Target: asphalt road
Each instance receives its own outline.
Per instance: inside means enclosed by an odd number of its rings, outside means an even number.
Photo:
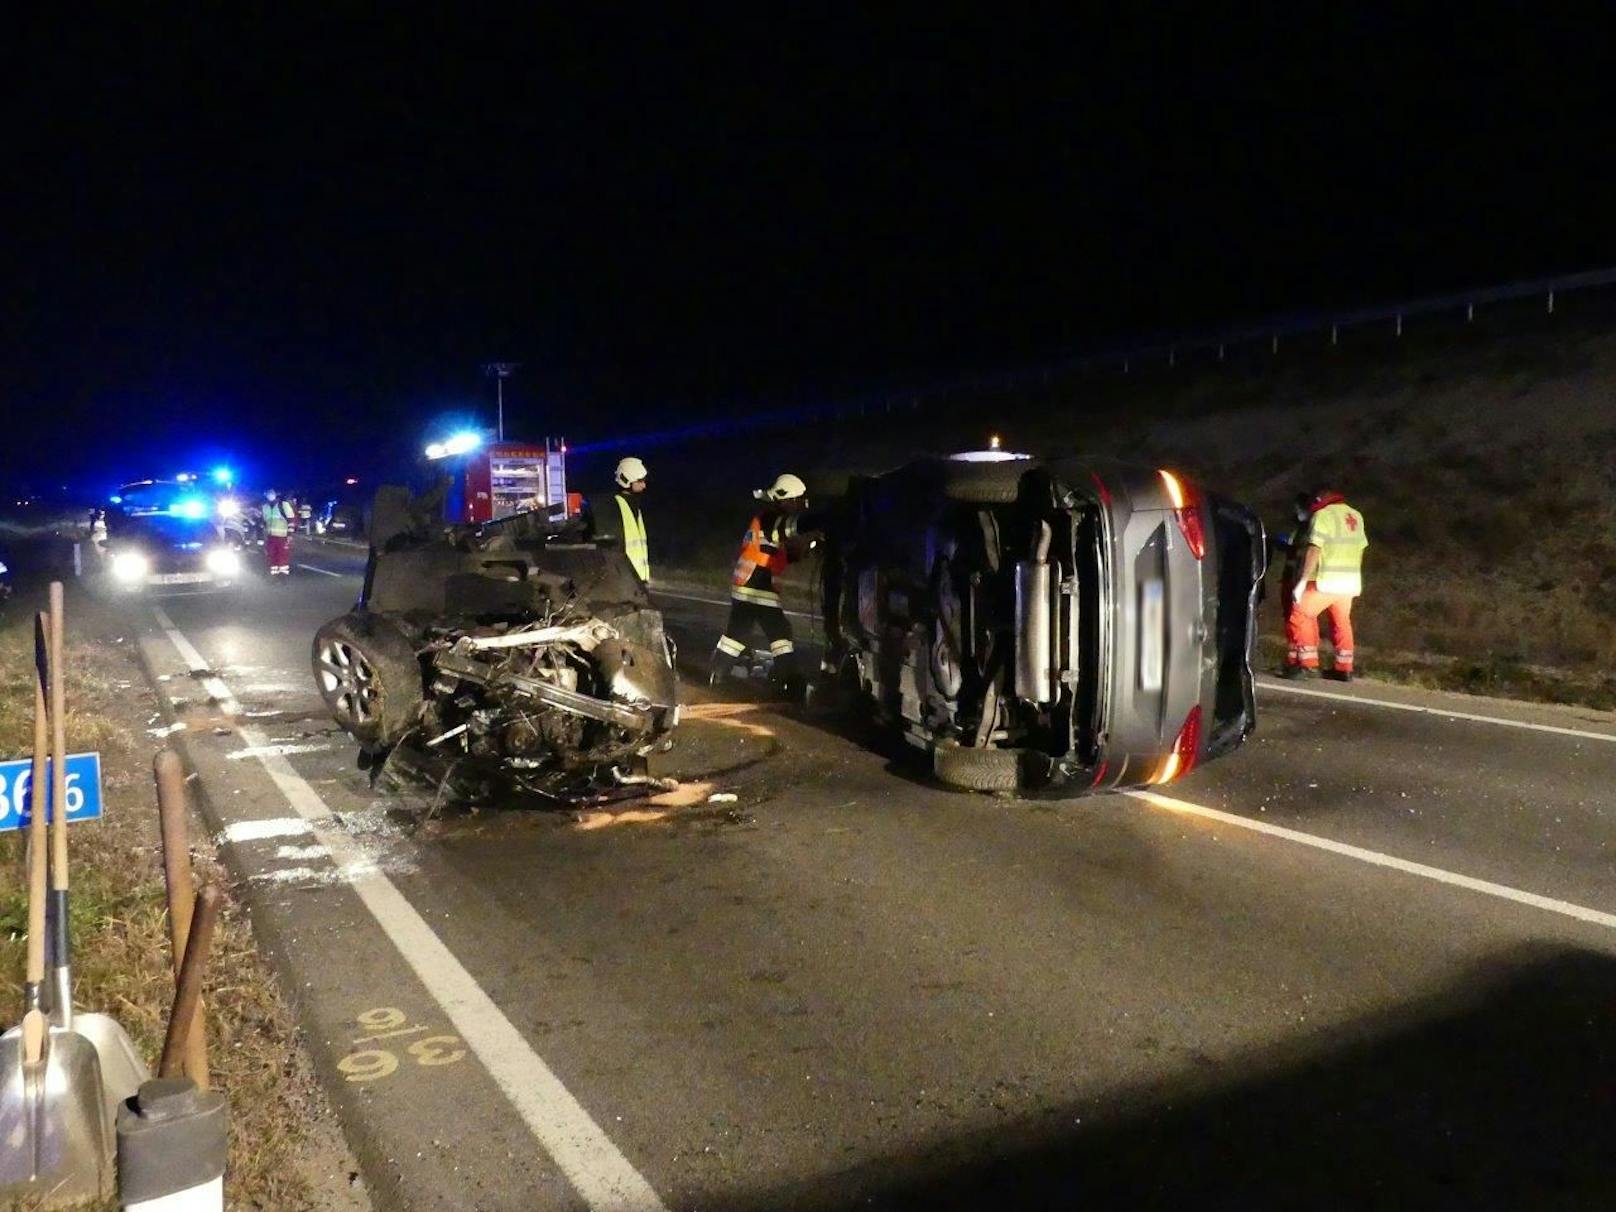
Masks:
[[[1157,795],[1032,804],[944,792],[912,763],[730,692],[720,705],[701,687],[666,769],[736,800],[611,815],[511,811],[417,819],[427,802],[375,791],[321,708],[307,669],[311,632],[357,596],[359,556],[303,543],[292,581],[132,604],[124,617],[173,709],[183,747],[382,1206],[404,1208],[726,1208],[1186,1206],[1609,1207],[1616,1145],[1616,717],[1377,687],[1262,688],[1260,731],[1242,750]],[[724,610],[686,597],[663,599],[686,658],[703,664]]]

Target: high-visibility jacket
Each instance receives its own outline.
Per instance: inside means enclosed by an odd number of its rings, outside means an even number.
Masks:
[[[1333,494],[1320,500],[1313,513],[1307,536],[1308,545],[1319,548],[1320,555],[1314,581],[1321,593],[1356,596],[1362,593],[1362,560],[1368,544],[1366,527],[1361,513],[1349,505],[1339,496]]]
[[[287,537],[290,532],[290,523],[294,515],[293,510],[289,503],[283,500],[279,500],[272,502],[266,502],[261,509],[267,536],[275,537]]]
[[[650,570],[647,531],[642,510],[625,493],[617,493],[615,498],[622,522],[622,541],[624,550],[631,564],[642,581],[650,583]]]
[[[776,606],[780,604],[779,592],[775,589],[773,578],[788,567],[787,541],[797,533],[798,515],[769,512],[752,517],[744,536],[739,555],[733,570],[731,595],[733,600]]]

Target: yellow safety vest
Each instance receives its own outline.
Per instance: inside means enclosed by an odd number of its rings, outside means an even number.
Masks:
[[[272,537],[285,537],[289,535],[291,517],[288,511],[291,507],[283,500],[265,503],[262,510],[266,534]]]
[[[1363,515],[1345,502],[1336,502],[1324,507],[1313,514],[1307,539],[1308,545],[1320,548],[1320,558],[1314,579],[1320,593],[1357,596],[1362,593],[1362,561],[1368,542]]]
[[[615,497],[622,523],[622,540],[625,553],[642,581],[650,583],[650,570],[647,532],[642,512],[638,513],[623,494],[619,493]]]

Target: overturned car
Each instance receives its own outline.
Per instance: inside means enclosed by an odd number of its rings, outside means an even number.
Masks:
[[[827,673],[838,693],[931,754],[937,776],[948,784],[968,789],[1078,792],[1167,782],[1240,744],[1256,724],[1251,658],[1266,549],[1261,523],[1250,510],[1165,471],[1013,455],[995,450],[921,460],[882,475],[854,478],[830,535],[822,581]]]
[[[620,547],[590,541],[581,527],[534,512],[473,526],[445,526],[434,498],[412,498],[405,489],[383,488],[372,511],[372,546],[361,599],[354,610],[321,626],[312,643],[314,681],[336,722],[359,742],[371,763],[403,747],[443,768],[502,775],[508,783],[550,796],[584,796],[601,787],[641,781],[645,756],[667,744],[678,717],[673,647],[638,577]]]

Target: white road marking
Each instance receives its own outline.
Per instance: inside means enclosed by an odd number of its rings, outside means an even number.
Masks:
[[[663,597],[720,607],[728,608],[732,603],[726,599],[718,599],[674,592],[654,587],[650,592],[655,597]],[[813,621],[818,617],[813,614],[799,611],[785,610],[786,616]]]
[[[312,572],[333,577],[341,577],[345,575],[350,575],[322,568],[312,565],[301,563],[297,563],[295,567]]]
[[[217,835],[221,842],[236,844],[249,841],[307,835],[310,831],[308,823],[301,818],[273,818],[271,819],[243,820],[230,823]]]
[[[159,624],[179,654],[193,672],[204,672],[212,668],[201,654],[177,628],[170,616],[160,607],[154,606],[153,610]],[[241,708],[230,690],[220,678],[211,675],[201,679],[201,683],[224,714],[233,716],[241,714]]]
[[[1345,694],[1297,686],[1260,678],[1256,684],[1262,689],[1353,704],[1424,714],[1429,714],[1462,720],[1612,743],[1616,743],[1616,734],[1534,723],[1481,714]]]
[[[1525,905],[1588,923],[1616,929],[1616,915],[1508,886],[1473,877],[1204,806],[1145,790],[1131,790],[1121,793],[1170,811],[1196,816],[1348,857],[1359,861]]]
[[[327,827],[334,814],[311,785],[281,755],[267,751],[256,758],[317,843],[330,854],[339,878],[350,886],[508,1098],[535,1137],[588,1206],[603,1212],[666,1212],[663,1203],[645,1178],[635,1169],[393,883],[349,835]],[[196,672],[210,666],[159,608],[156,617],[179,655]],[[269,747],[271,738],[251,725],[241,724],[237,732],[250,747]]]

